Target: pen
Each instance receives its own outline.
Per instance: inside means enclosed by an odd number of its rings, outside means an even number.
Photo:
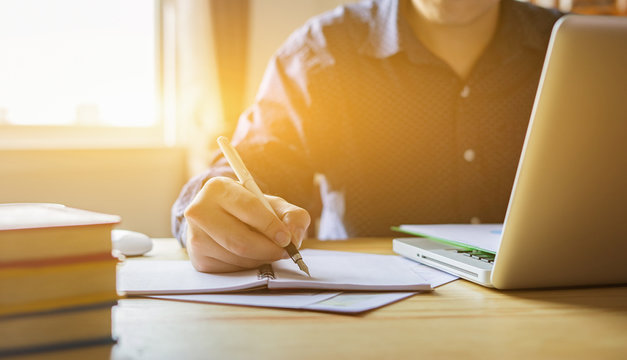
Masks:
[[[217,140],[218,144],[222,151],[226,159],[242,185],[254,194],[271,213],[278,217],[275,212],[254,180],[252,176],[245,166],[240,156],[236,150],[225,136],[220,136]],[[290,241],[288,245],[284,247],[292,260],[297,264],[299,268],[309,276],[311,276],[307,266],[304,262],[301,255],[294,244]]]

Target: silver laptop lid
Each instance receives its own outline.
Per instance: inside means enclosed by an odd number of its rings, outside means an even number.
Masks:
[[[491,281],[498,288],[517,288],[627,283],[627,90],[627,18],[569,15],[559,20],[553,32],[505,221],[502,241],[496,259]]]

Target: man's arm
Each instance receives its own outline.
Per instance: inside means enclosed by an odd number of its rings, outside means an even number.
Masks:
[[[313,168],[307,144],[308,136],[305,122],[309,121],[306,88],[306,69],[295,70],[304,65],[298,65],[299,60],[288,56],[281,57],[277,56],[273,59],[268,67],[255,104],[248,109],[240,118],[232,141],[258,183],[265,193],[281,196],[290,202],[306,208],[311,207],[313,186]],[[172,209],[172,232],[184,246],[186,239],[186,222],[184,211],[209,179],[220,176],[236,178],[220,152],[216,153],[212,159],[210,167],[203,173],[191,179],[182,190]],[[290,68],[291,74],[284,71],[285,61]]]
[[[186,247],[187,223],[184,214],[185,210],[206,182],[213,177],[224,176],[234,178],[236,177],[228,166],[220,166],[216,165],[211,167],[203,173],[192,178],[183,187],[171,210],[171,226],[172,232],[182,246]]]

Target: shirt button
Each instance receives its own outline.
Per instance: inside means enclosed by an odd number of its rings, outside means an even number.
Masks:
[[[481,220],[477,217],[473,217],[470,219],[470,223],[473,224],[480,224],[481,222]]]
[[[464,159],[468,162],[472,162],[475,158],[475,151],[471,149],[467,149],[464,153],[463,155]]]
[[[462,90],[460,94],[461,97],[463,98],[467,98],[469,96],[470,92],[470,88],[467,84]]]

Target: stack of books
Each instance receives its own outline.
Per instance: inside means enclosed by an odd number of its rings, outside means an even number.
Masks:
[[[116,303],[116,270],[117,260],[111,254],[111,231],[113,226],[120,221],[120,217],[75,209],[55,204],[0,204],[0,357],[21,354],[48,354],[63,349],[72,349],[113,343],[112,332],[112,308]]]

